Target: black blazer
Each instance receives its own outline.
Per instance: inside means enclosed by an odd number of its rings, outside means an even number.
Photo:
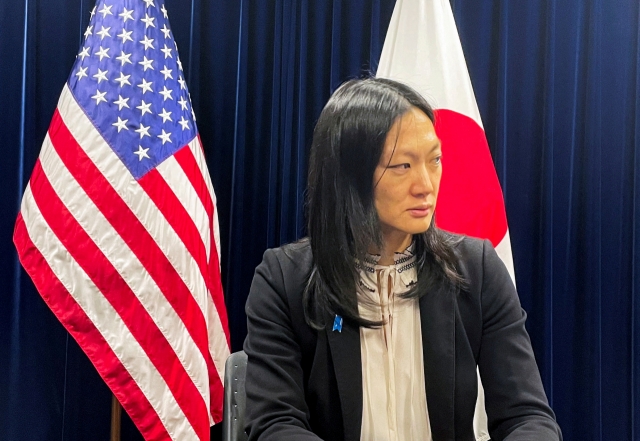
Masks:
[[[493,440],[562,440],[561,433],[546,398],[525,326],[526,314],[521,308],[514,286],[506,269],[488,241],[463,238],[455,249],[468,289],[455,294],[444,288],[422,296],[419,301],[421,321],[428,412],[434,441],[456,440],[473,441],[474,437],[472,424],[477,396],[477,365],[483,382],[490,434]],[[359,327],[345,323],[341,332],[332,331],[333,317],[327,317],[326,329],[317,332],[305,323],[301,296],[312,264],[311,248],[307,240],[265,251],[263,262],[257,267],[246,306],[249,331],[243,347],[248,357],[246,384],[247,401],[246,428],[250,440],[337,440],[356,441],[360,439],[362,411],[362,385]]]

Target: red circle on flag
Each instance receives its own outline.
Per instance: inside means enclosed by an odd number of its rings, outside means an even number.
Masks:
[[[436,132],[442,143],[442,158],[443,170],[436,210],[436,223],[438,227],[451,232],[490,240],[494,247],[503,239],[507,231],[507,224],[504,200],[484,131],[473,119],[459,113],[444,108],[435,111],[435,126]]]

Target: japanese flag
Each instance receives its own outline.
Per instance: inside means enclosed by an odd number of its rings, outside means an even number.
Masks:
[[[443,160],[443,173],[438,200],[436,219],[437,225],[444,230],[490,240],[515,282],[510,241],[502,192],[490,153],[451,8],[448,0],[397,0],[385,41],[377,74],[378,77],[393,79],[409,85],[422,94],[436,110],[435,129],[442,142]],[[475,436],[478,441],[489,440],[484,402],[484,392],[479,380],[479,393],[474,421]]]

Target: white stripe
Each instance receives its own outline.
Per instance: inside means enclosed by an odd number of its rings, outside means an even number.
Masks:
[[[216,336],[219,341],[221,335],[225,335],[222,325],[197,262],[184,246],[182,241],[153,202],[88,119],[65,84],[58,105],[59,112],[66,125],[80,146],[120,196],[153,238],[182,279],[196,300],[206,321],[210,336]],[[223,382],[224,362],[230,352],[226,342],[224,349],[217,341],[215,345],[216,356],[212,355],[221,382]]]
[[[423,95],[436,108],[450,109],[474,119],[479,126],[483,127],[450,4],[448,0],[397,0],[384,43],[377,73],[378,77],[394,79],[410,85]]]
[[[214,236],[215,244],[218,255],[218,262],[221,267],[221,249],[219,225],[218,218],[217,201],[215,193],[208,170],[203,152],[202,146],[198,137],[196,137],[188,144],[191,150],[209,191],[214,209]]]
[[[176,440],[198,439],[197,435],[179,406],[167,385],[118,314],[83,270],[68,252],[46,223],[35,202],[29,185],[25,190],[21,210],[30,239],[46,260],[55,275],[93,323],[148,400],[172,438]]]
[[[177,197],[185,210],[189,214],[200,234],[201,239],[205,247],[206,256],[207,262],[209,258],[210,248],[209,218],[204,206],[191,182],[174,156],[170,156],[159,165],[156,168],[163,177],[168,185]]]
[[[122,238],[111,225],[67,169],[52,145],[47,133],[40,157],[41,164],[44,172],[56,193],[75,219],[107,258],[143,305],[160,331],[165,337],[198,390],[209,410],[210,399],[209,382],[205,358],[189,334],[185,325],[148,272]]]

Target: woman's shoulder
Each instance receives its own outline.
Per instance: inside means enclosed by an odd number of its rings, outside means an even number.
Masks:
[[[486,251],[487,246],[492,248],[491,243],[487,240],[449,232],[448,231],[440,230],[441,233],[444,239],[452,248],[458,259],[465,261],[471,261],[482,260],[482,256]]]
[[[274,248],[267,249],[264,253],[262,262],[256,269],[256,273],[273,282],[276,286],[280,286],[287,291],[294,292],[303,290],[313,263],[310,243],[306,237],[301,240]]]
[[[262,260],[271,264],[276,264],[284,268],[300,269],[305,268],[310,268],[312,263],[312,254],[309,239],[305,237],[295,242],[285,244],[275,248],[266,249]]]
[[[487,271],[492,273],[496,271],[500,272],[507,271],[502,262],[498,256],[494,247],[489,240],[483,239],[441,231],[445,239],[450,245],[455,254],[459,269],[465,279],[469,281],[482,281]]]

